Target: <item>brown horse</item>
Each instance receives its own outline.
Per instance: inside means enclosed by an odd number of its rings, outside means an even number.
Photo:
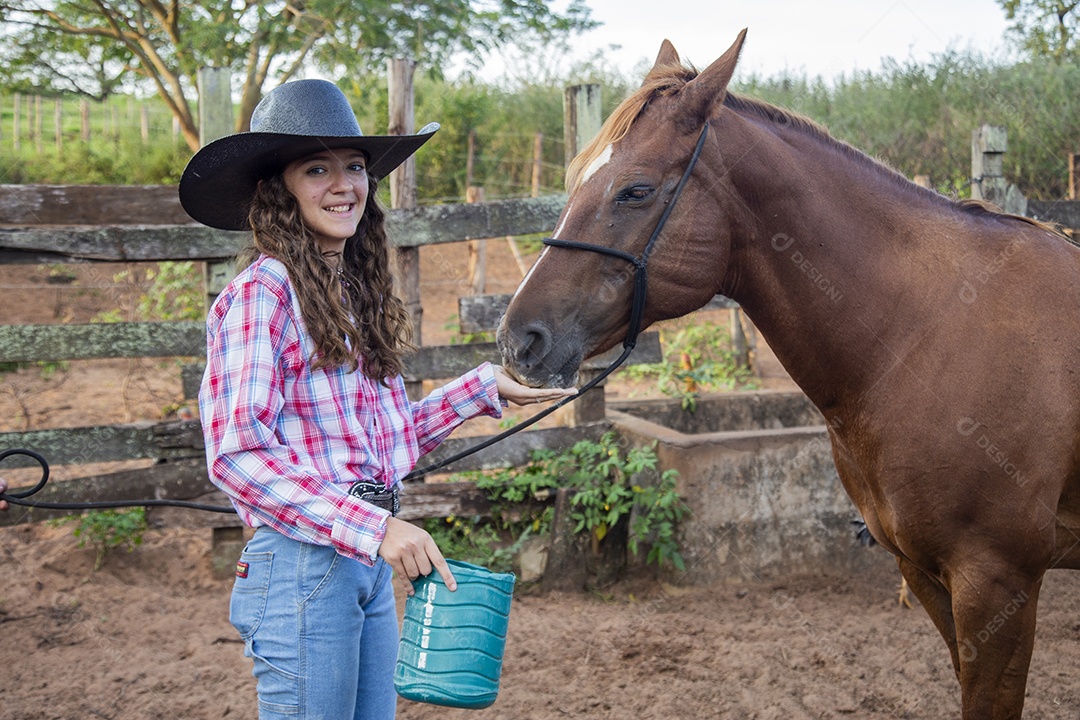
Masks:
[[[570,194],[556,232],[507,309],[498,338],[506,366],[525,382],[535,385],[572,385],[581,360],[616,345],[629,333],[635,257],[649,270],[642,325],[689,313],[720,293],[738,301],[785,367],[827,419],[838,476],[877,541],[897,556],[900,569],[948,645],[961,688],[964,719],[1021,717],[1042,579],[1046,569],[1080,567],[1080,252],[1048,227],[971,202],[958,203],[922,188],[790,112],[727,92],[746,31],[726,53],[700,74],[684,66],[666,40],[642,87],[617,109],[567,172]],[[659,226],[655,245],[645,250],[651,232]]]

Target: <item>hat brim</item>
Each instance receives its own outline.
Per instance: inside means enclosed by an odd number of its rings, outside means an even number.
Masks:
[[[277,133],[246,132],[223,137],[204,146],[192,157],[184,171],[179,186],[180,202],[190,217],[207,226],[225,230],[249,230],[248,214],[259,180],[278,172],[292,161],[326,149],[356,148],[367,154],[369,175],[381,180],[413,154],[440,128],[432,122],[416,135],[383,136],[318,137]]]

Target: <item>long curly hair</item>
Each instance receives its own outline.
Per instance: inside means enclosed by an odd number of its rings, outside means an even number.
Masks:
[[[316,239],[302,219],[298,203],[286,186],[280,172],[260,181],[251,205],[249,221],[253,230],[253,244],[238,254],[238,268],[245,268],[263,254],[273,257],[285,265],[299,302],[304,322],[315,347],[314,368],[347,366],[351,372],[361,369],[367,377],[384,382],[403,371],[402,355],[415,349],[411,342],[412,329],[407,309],[394,292],[387,237],[385,231],[385,212],[376,199],[377,180],[369,175],[369,188],[365,208],[355,235],[346,242],[342,260],[343,273],[340,277],[323,256]]]

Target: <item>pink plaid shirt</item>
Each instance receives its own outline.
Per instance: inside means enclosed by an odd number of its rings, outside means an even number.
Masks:
[[[343,554],[373,565],[385,532],[388,512],[348,494],[349,487],[357,480],[376,481],[391,489],[413,468],[419,456],[433,449],[464,420],[481,415],[501,416],[494,371],[487,363],[414,403],[408,401],[402,377],[391,378],[389,388],[357,371],[312,368],[313,346],[284,265],[265,255],[239,274],[215,301],[207,319],[207,365],[200,392],[200,409],[210,478],[231,500],[241,519],[250,526],[266,525],[294,539],[320,545],[331,545]]]

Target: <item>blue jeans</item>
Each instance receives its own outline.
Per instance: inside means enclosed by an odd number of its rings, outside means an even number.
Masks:
[[[397,696],[392,682],[397,653],[398,629],[390,567],[380,558],[372,568],[339,554],[332,548],[298,542],[265,527],[258,529],[242,553],[230,603],[230,621],[245,641],[245,655],[254,660],[260,720],[391,720],[395,714]]]

